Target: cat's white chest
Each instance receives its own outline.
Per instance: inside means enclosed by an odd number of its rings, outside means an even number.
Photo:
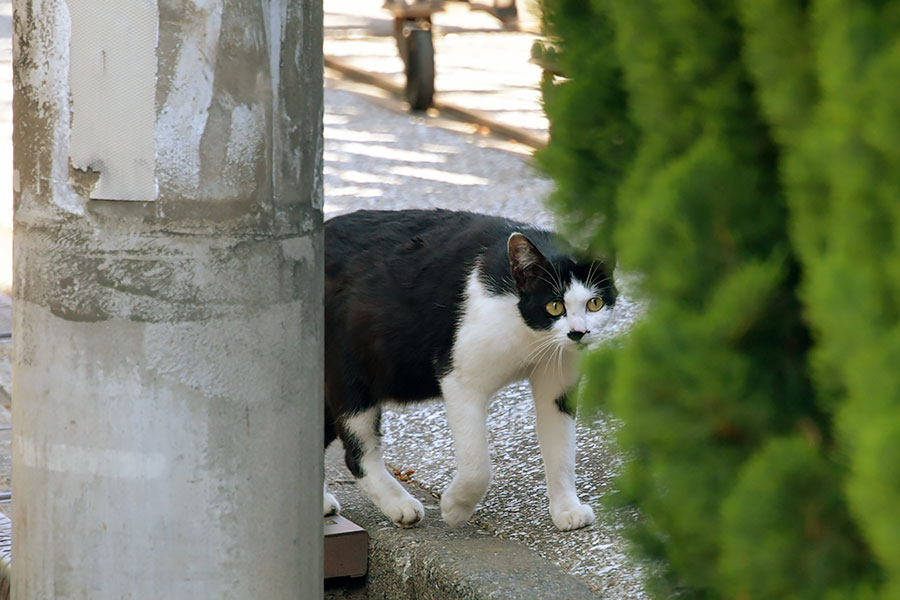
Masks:
[[[559,362],[559,367],[566,367],[571,362],[569,352],[560,353],[546,346],[546,334],[529,328],[523,320],[517,307],[518,300],[515,296],[489,294],[474,270],[468,277],[464,310],[457,330],[453,353],[453,375],[481,386],[498,388],[512,381],[527,377],[537,363],[552,361]]]

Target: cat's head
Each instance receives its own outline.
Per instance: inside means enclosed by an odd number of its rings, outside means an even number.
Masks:
[[[569,254],[548,250],[545,256],[525,234],[516,232],[511,234],[508,240],[508,252],[511,272],[519,297],[518,308],[524,320],[532,329],[544,331],[560,346],[578,346],[598,341],[610,318],[617,294],[613,281],[611,269],[602,261],[578,261]]]

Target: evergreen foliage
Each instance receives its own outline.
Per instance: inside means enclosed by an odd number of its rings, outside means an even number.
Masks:
[[[620,347],[602,349],[588,358],[586,398],[605,398],[604,406],[622,421],[618,442],[630,458],[618,481],[619,501],[639,507],[642,517],[631,534],[644,555],[663,559],[654,589],[659,597],[714,598],[900,598],[900,94],[900,7],[898,3],[837,0],[557,0],[545,2],[545,30],[555,44],[564,79],[544,84],[545,107],[551,122],[551,142],[538,158],[559,184],[552,200],[576,236],[590,238],[595,249],[616,256],[622,269],[640,274],[632,291],[647,301],[648,311]]]

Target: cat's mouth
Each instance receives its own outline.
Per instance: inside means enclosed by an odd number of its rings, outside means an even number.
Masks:
[[[579,351],[587,348],[590,344],[593,337],[589,337],[585,335],[576,338],[568,335],[563,345],[568,347],[573,348]]]

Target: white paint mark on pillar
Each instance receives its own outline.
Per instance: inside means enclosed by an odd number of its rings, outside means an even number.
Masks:
[[[72,127],[69,154],[73,167],[100,172],[99,178],[89,197],[95,199],[149,201],[156,199],[156,149],[155,145],[158,17],[157,0],[117,0],[115,7],[93,0],[67,0],[71,17],[69,88],[71,92]]]
[[[236,185],[248,180],[253,181],[253,170],[265,151],[266,135],[266,123],[264,109],[259,103],[251,105],[240,105],[233,108],[231,112],[231,126],[226,154],[225,169],[224,177]]]
[[[165,472],[166,461],[164,456],[157,452],[141,452],[87,447],[62,444],[43,445],[24,435],[18,435],[15,440],[25,467],[61,473],[95,475],[104,477],[143,480],[160,478]]]
[[[297,237],[283,240],[281,243],[282,251],[285,257],[296,262],[304,262],[311,261],[314,257],[314,248],[312,242],[309,237]]]

